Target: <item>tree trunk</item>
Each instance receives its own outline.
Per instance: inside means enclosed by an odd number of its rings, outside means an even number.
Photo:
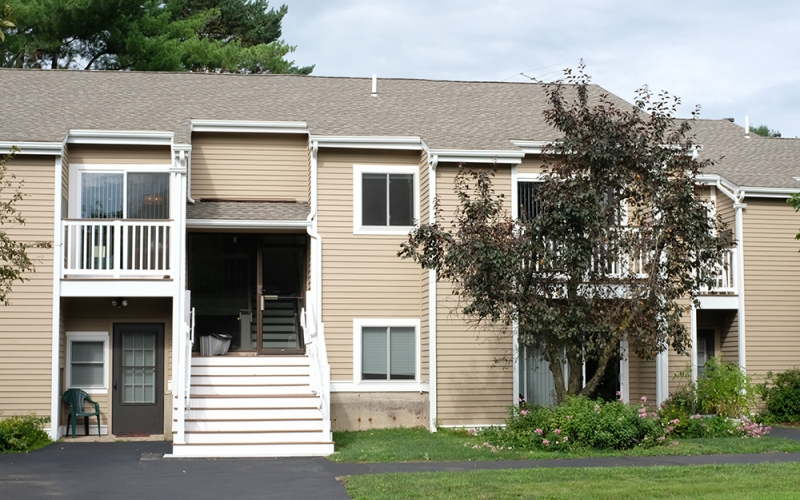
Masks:
[[[55,52],[52,54],[52,58],[51,69],[58,69],[58,63],[60,51],[60,47],[59,50]]]
[[[562,366],[562,360],[560,354],[560,349],[550,349],[548,352],[550,370],[553,376],[556,395],[556,404],[561,404],[564,400],[566,393],[566,389]]]
[[[605,349],[598,360],[598,367],[591,379],[586,381],[586,384],[580,392],[580,394],[588,397],[594,392],[602,380],[609,362],[613,357],[614,351],[618,348],[613,346],[613,345]]]

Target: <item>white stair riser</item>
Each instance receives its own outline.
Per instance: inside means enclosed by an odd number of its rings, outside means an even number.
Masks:
[[[186,432],[197,431],[301,431],[299,430],[322,432],[322,420],[288,420],[240,420],[218,421],[186,421]]]
[[[192,366],[238,366],[253,365],[257,366],[270,365],[274,366],[285,365],[303,365],[308,366],[310,362],[308,356],[216,356],[212,357],[192,357]]]
[[[205,446],[201,445],[173,445],[173,452],[171,457],[186,458],[222,458],[293,457],[328,456],[334,452],[334,444],[307,443],[309,444],[293,443],[288,444],[214,445]]]
[[[275,395],[298,394],[313,394],[309,385],[302,386],[278,385],[274,386],[192,386],[192,395]]]
[[[260,376],[264,375],[289,376],[299,375],[300,376],[309,376],[311,369],[307,366],[244,366],[193,366],[191,370],[192,376],[236,375],[237,376]]]
[[[190,399],[190,408],[217,408],[221,409],[226,408],[292,408],[296,407],[303,408],[318,408],[319,400],[313,397],[284,397],[262,398],[204,398],[201,396],[192,396]]]
[[[191,409],[187,415],[187,419],[199,420],[202,419],[211,419],[222,420],[227,419],[234,420],[246,420],[256,418],[285,419],[304,418],[318,418],[322,415],[316,405],[311,408],[282,408],[258,409]]]
[[[273,432],[237,433],[228,432],[206,433],[208,432],[195,433],[185,432],[185,442],[189,444],[209,444],[218,443],[222,444],[273,443],[298,442],[303,443],[318,443],[322,441],[322,431],[305,431],[303,432]]]
[[[310,384],[310,376],[306,375],[295,375],[257,376],[232,376],[213,374],[215,375],[191,376],[191,386],[200,385],[267,385],[290,384]]]

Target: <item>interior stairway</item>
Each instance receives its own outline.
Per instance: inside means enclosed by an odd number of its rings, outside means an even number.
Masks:
[[[309,358],[305,356],[236,356],[192,357],[190,409],[185,419],[185,444],[173,444],[173,457],[273,457],[328,456],[335,450],[330,435],[324,435],[322,413],[319,409],[320,397],[311,391]]]

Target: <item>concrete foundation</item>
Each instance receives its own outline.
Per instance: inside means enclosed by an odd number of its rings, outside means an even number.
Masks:
[[[429,402],[428,393],[331,393],[331,423],[333,431],[348,430],[364,430],[382,428],[429,426]]]

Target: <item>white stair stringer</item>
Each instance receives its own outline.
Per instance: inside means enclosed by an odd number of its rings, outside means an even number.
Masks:
[[[192,357],[190,409],[185,418],[185,444],[173,444],[172,457],[277,457],[326,456],[333,453],[334,447],[329,435],[324,435],[323,415],[319,408],[321,398],[311,390],[309,358],[305,356],[248,356]]]

